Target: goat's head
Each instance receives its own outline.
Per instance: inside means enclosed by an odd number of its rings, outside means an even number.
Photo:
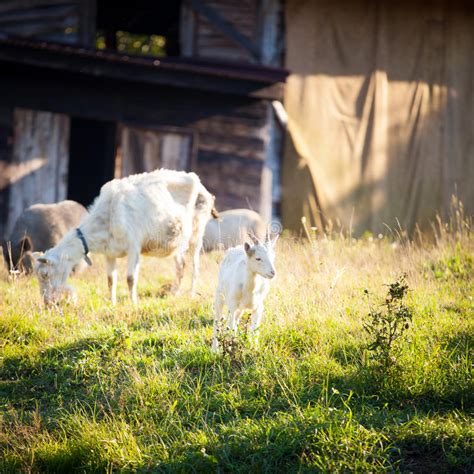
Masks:
[[[278,236],[272,240],[266,240],[263,244],[257,240],[252,245],[245,241],[244,248],[247,255],[249,268],[252,272],[257,273],[263,277],[268,279],[272,279],[275,277],[276,273],[274,265],[275,255],[275,246]]]
[[[57,303],[64,295],[73,292],[66,284],[67,278],[73,267],[73,263],[66,255],[59,258],[49,250],[44,253],[35,252],[32,254],[36,262],[34,270],[38,278],[41,294],[45,304]]]
[[[195,210],[200,214],[204,215],[207,219],[211,218],[218,219],[220,215],[215,207],[215,195],[209,193],[201,184],[201,188],[198,194],[197,199],[195,205]]]

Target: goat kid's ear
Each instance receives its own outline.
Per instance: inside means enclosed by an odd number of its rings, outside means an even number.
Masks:
[[[33,255],[33,257],[35,253],[37,254],[39,253],[39,256],[37,257],[35,257],[36,262],[48,265],[52,265],[58,262],[56,260],[49,257],[47,257],[43,254],[40,253],[39,252],[34,252]]]
[[[244,245],[244,249],[246,253],[249,257],[253,254],[253,250],[251,246],[248,242],[245,242]]]

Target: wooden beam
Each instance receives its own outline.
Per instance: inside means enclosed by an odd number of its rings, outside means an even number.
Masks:
[[[226,37],[249,52],[255,60],[260,61],[260,50],[248,37],[240,32],[219,13],[213,8],[207,5],[203,4],[201,0],[190,0],[191,6],[195,11],[223,33]]]
[[[80,19],[79,23],[80,43],[83,46],[95,48],[95,44],[97,12],[97,2],[94,0],[79,0],[80,6]]]
[[[5,45],[0,43],[0,62],[11,62],[55,71],[58,78],[62,74],[70,74],[75,73],[85,78],[103,78],[97,80],[111,79],[175,87],[251,97],[265,99],[282,99],[284,85],[280,82],[274,83],[262,82],[257,80],[234,78],[188,70],[168,67],[165,63],[160,69],[146,65],[135,64],[120,60],[114,61],[104,61],[99,57],[92,58],[78,54],[62,54],[46,49],[31,49],[20,56],[18,48],[10,45]]]

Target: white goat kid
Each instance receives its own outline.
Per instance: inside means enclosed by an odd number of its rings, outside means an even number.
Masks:
[[[263,306],[264,300],[268,293],[270,286],[270,280],[274,278],[276,274],[274,266],[275,252],[275,246],[278,236],[272,240],[268,240],[263,244],[257,241],[253,246],[246,242],[243,246],[234,247],[228,250],[220,267],[218,283],[215,298],[214,326],[212,348],[215,353],[218,349],[218,334],[221,322],[225,317],[223,310],[224,304],[227,308],[228,314],[227,325],[230,330],[236,332],[241,315],[246,312],[251,312],[251,331],[254,337],[254,341],[258,343],[258,336],[257,332],[260,326],[264,307]]]
[[[80,228],[70,232],[54,247],[38,258],[36,270],[39,278],[41,291],[46,303],[57,301],[67,288],[66,281],[74,265],[86,256],[88,252],[104,254],[106,258],[108,279],[112,302],[116,304],[116,284],[117,278],[116,259],[128,255],[127,281],[132,302],[137,303],[137,283],[140,254],[162,257],[174,256],[177,270],[172,292],[177,292],[184,272],[184,256],[188,248],[192,236],[196,202],[199,194],[203,187],[197,175],[190,173],[162,170],[150,172],[111,181],[103,186],[88,215],[81,223]]]

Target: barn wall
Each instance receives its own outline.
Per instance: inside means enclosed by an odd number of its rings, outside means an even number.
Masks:
[[[178,127],[187,131],[192,130],[196,133],[197,163],[195,169],[202,177],[204,184],[218,197],[217,206],[222,210],[234,207],[250,207],[260,211],[262,175],[266,157],[266,141],[268,137],[268,101],[227,96],[196,91],[143,85],[131,87],[129,83],[85,80],[82,76],[35,71],[21,69],[11,70],[0,78],[0,98],[7,102],[38,110],[47,110],[79,117],[119,122],[144,127]],[[2,97],[1,89],[10,91]],[[31,79],[34,75],[34,91]]]
[[[254,110],[254,122],[249,126],[249,119],[231,115],[223,120],[221,116],[200,125],[200,141],[204,140],[204,144],[200,144],[200,172],[216,191],[220,188],[219,181],[231,184],[220,200],[228,208],[239,206],[251,207],[259,211],[268,221],[278,212],[280,200],[280,165],[282,149],[282,135],[280,127],[275,123],[272,109],[268,103],[261,102]],[[186,56],[207,59],[219,59],[277,66],[282,65],[283,33],[282,2],[278,0],[188,0],[183,3],[181,33],[182,53]],[[230,130],[229,134],[218,131]],[[209,146],[217,148],[210,151]]]
[[[236,108],[226,113],[199,120],[194,124],[199,135],[197,172],[211,192],[216,195],[218,208],[221,210],[239,207],[246,207],[260,212],[262,176],[266,154],[265,147],[267,132],[267,104],[263,101],[256,101]]]
[[[7,0],[0,3],[0,32],[42,40],[92,46],[95,38],[95,0]]]
[[[219,59],[277,66],[281,65],[282,41],[283,28],[282,19],[282,6],[280,0],[185,0],[183,4],[181,19],[181,42],[183,55],[199,58]]]
[[[66,115],[20,109],[15,109],[13,120],[13,145],[10,163],[6,167],[3,174],[7,177],[5,184],[8,188],[7,206],[2,211],[5,218],[3,229],[4,237],[8,236],[12,229],[17,218],[26,207],[38,202],[47,203],[57,202],[66,198],[66,189],[69,151],[68,147],[69,139],[69,119]]]

